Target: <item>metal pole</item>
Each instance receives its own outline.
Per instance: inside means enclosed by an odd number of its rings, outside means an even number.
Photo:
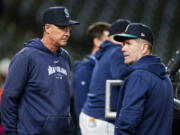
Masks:
[[[106,80],[106,87],[105,102],[105,118],[115,118],[116,116],[116,112],[111,112],[111,88],[112,86],[116,86],[121,85],[123,81],[121,80]]]
[[[180,110],[180,100],[179,100],[175,98],[174,99],[174,108],[178,110],[179,112]]]

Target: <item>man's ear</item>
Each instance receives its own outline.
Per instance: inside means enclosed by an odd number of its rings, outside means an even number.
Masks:
[[[45,24],[44,29],[45,32],[49,34],[51,29],[51,26],[49,24]]]
[[[96,47],[100,47],[100,45],[102,42],[100,39],[96,38],[93,39],[93,43]]]
[[[143,54],[148,54],[149,52],[149,45],[147,43],[143,43],[143,44],[141,48]]]

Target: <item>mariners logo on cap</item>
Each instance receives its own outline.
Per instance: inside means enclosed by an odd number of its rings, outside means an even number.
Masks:
[[[128,24],[125,30],[126,33],[127,31],[129,27],[129,26]]]
[[[66,7],[64,10],[64,11],[66,18],[69,18],[69,13]]]
[[[142,35],[140,36],[145,37],[145,34],[143,33],[140,34]]]

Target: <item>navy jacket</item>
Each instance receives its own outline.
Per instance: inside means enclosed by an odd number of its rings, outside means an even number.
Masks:
[[[2,123],[4,128],[8,135],[69,135],[72,129],[72,121],[70,115],[70,59],[68,54],[65,50],[61,48],[55,55],[48,49],[44,46],[40,39],[33,39],[24,45],[24,48],[17,53],[14,57],[10,65],[8,74],[6,79],[2,96]]]
[[[173,107],[173,88],[164,65],[163,65],[158,57],[153,55],[148,55],[143,57],[132,65],[130,67],[130,74],[125,80],[121,88],[119,96],[118,106],[118,110],[116,119],[115,130],[115,135],[172,135]]]
[[[89,92],[89,86],[92,74],[96,60],[94,56],[93,55],[89,55],[86,57],[81,61],[76,61],[74,67],[73,87],[74,97],[74,101],[75,111],[77,119],[78,120],[79,120],[79,116],[82,108],[86,100],[88,92]],[[81,135],[79,126],[78,129],[78,135]]]
[[[121,50],[122,47],[109,41],[104,41],[101,45],[95,56],[96,56],[97,61],[92,74],[90,87],[87,99],[82,110],[85,113],[90,116],[92,116],[98,119],[106,120],[110,122],[114,123],[114,120],[105,119],[105,86],[106,80],[119,79],[123,79],[127,69],[127,65],[124,64],[124,59],[123,54]],[[113,97],[111,101],[111,111],[116,111],[118,93],[119,91],[118,87],[114,87],[112,91],[112,97]]]
[[[89,86],[91,78],[91,77],[96,61],[95,57],[91,55],[89,55],[86,57],[81,61],[76,61],[75,64],[74,69],[73,86],[74,94],[75,110],[77,118],[79,118],[80,113],[86,99],[87,95],[87,94],[89,91]]]

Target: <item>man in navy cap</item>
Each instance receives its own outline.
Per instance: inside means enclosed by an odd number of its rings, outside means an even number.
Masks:
[[[78,22],[71,20],[68,10],[64,7],[51,7],[47,9],[44,13],[43,18],[43,22],[44,30],[42,39],[37,38],[30,41],[24,44],[24,48],[21,50],[14,56],[10,65],[8,74],[5,83],[2,96],[2,123],[7,135],[72,135],[72,120],[70,114],[70,59],[69,55],[66,50],[60,47],[66,46],[70,35],[71,25],[80,24]]]
[[[123,46],[122,50],[124,55],[124,59],[125,63],[129,65],[129,74],[126,78],[122,86],[119,94],[118,103],[118,110],[116,118],[115,131],[115,135],[172,135],[173,107],[173,89],[172,84],[168,76],[165,65],[161,61],[159,57],[151,54],[152,50],[153,42],[153,35],[152,31],[150,27],[144,24],[138,23],[132,23],[128,25],[124,34],[118,34],[113,37],[117,41],[123,42]]]
[[[80,113],[85,101],[86,101],[87,94],[89,91],[89,86],[93,70],[96,63],[95,53],[98,51],[102,42],[108,39],[108,31],[109,23],[99,21],[94,23],[89,26],[87,31],[87,35],[91,44],[92,44],[92,49],[91,54],[90,54],[84,58],[83,59],[82,61],[75,61],[74,68],[73,84],[74,100],[75,111],[78,122]],[[80,130],[78,125],[78,131],[77,135],[81,135]]]
[[[94,68],[93,71],[90,83],[89,92],[87,96],[86,102],[85,102],[80,114],[80,126],[82,133],[82,135],[113,135],[114,133],[114,124],[115,120],[110,118],[105,118],[105,88],[106,80],[119,79],[124,79],[125,74],[128,69],[126,64],[124,64],[124,60],[123,55],[121,50],[122,46],[122,43],[116,42],[113,38],[114,35],[118,33],[122,33],[125,31],[126,27],[130,22],[129,20],[123,19],[118,19],[112,23],[108,29],[109,32],[108,36],[108,40],[106,40],[100,45],[100,49],[96,52],[95,56],[97,60]],[[117,87],[113,87],[112,91],[111,106],[111,111],[116,111],[118,92],[119,92],[119,88]]]

